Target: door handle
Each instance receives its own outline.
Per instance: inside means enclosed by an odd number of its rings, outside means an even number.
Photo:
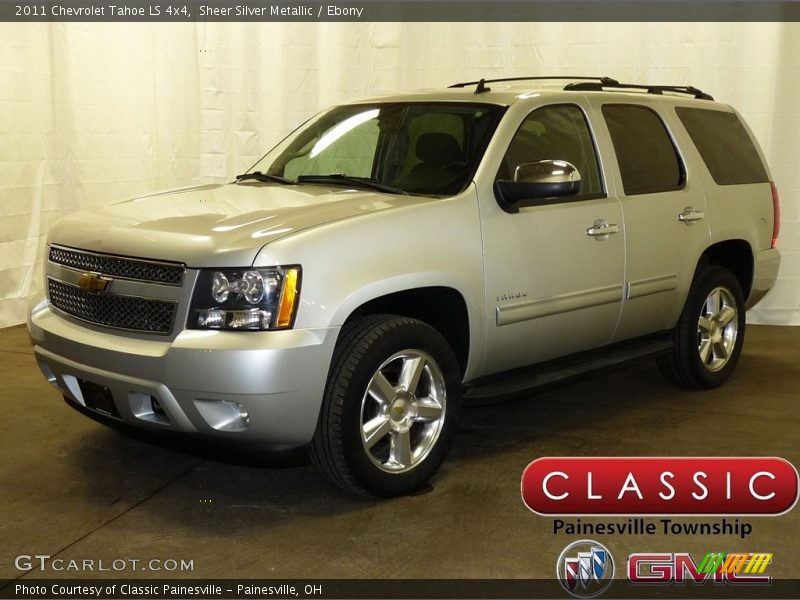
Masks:
[[[696,221],[704,219],[704,212],[695,210],[691,207],[686,207],[678,216],[678,220],[688,225],[692,225]]]
[[[598,219],[594,223],[591,227],[586,230],[586,234],[597,239],[606,239],[609,235],[619,233],[619,225],[611,223]]]

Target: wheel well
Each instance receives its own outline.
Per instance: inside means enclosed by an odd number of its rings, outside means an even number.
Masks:
[[[387,314],[410,317],[426,323],[438,331],[448,342],[456,355],[462,374],[466,368],[469,352],[469,322],[466,304],[462,295],[454,289],[445,287],[426,287],[397,292],[368,301],[352,312],[347,321],[374,314]]]
[[[749,297],[753,281],[753,271],[754,265],[752,249],[748,242],[741,240],[729,240],[712,245],[704,252],[698,265],[698,269],[705,264],[713,264],[721,266],[731,271],[737,278],[742,288],[745,300]]]

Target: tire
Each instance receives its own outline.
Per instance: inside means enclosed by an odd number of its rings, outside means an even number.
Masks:
[[[717,266],[707,266],[695,277],[683,311],[673,333],[674,345],[670,353],[658,358],[658,366],[663,375],[682,388],[707,389],[719,386],[732,375],[740,356],[745,336],[745,303],[741,287],[736,277],[727,269]]]
[[[415,319],[377,314],[344,325],[335,349],[316,430],[310,449],[312,462],[321,474],[336,485],[348,491],[367,496],[389,497],[407,494],[422,486],[439,468],[451,446],[460,407],[459,368],[453,352],[446,340],[432,327]]]

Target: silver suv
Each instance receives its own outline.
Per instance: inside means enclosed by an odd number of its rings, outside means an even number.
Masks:
[[[388,496],[412,491],[434,474],[450,447],[462,401],[519,393],[540,384],[644,355],[655,355],[665,376],[683,387],[706,388],[720,385],[732,374],[744,342],[745,310],[766,295],[778,273],[779,199],[757,142],[735,110],[692,87],[626,85],[608,78],[533,78],[459,83],[447,89],[375,98],[332,108],[312,118],[231,183],[190,188],[127,201],[63,218],[49,234],[44,295],[33,303],[28,326],[40,369],[71,405],[88,414],[146,428],[283,448],[309,445],[313,463],[333,483],[361,494]]]

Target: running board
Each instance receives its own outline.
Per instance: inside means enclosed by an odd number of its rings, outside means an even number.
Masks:
[[[662,354],[674,347],[669,335],[662,335],[656,338],[650,337],[632,342],[627,342],[523,368],[496,374],[476,380],[465,385],[462,392],[465,401],[481,400],[511,395],[582,375],[620,365],[639,358]]]

